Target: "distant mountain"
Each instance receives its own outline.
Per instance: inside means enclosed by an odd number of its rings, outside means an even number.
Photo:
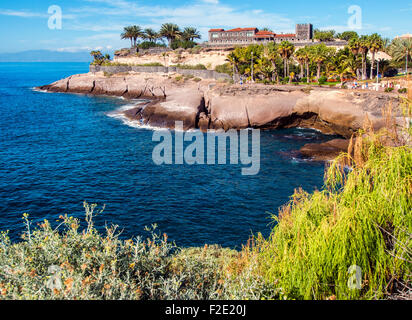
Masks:
[[[91,62],[92,59],[89,53],[85,51],[77,52],[64,52],[45,50],[33,50],[29,51],[26,51],[14,53],[0,53],[0,62]]]

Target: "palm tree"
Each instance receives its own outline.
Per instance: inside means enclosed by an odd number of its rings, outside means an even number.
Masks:
[[[366,80],[367,78],[367,60],[366,62],[368,52],[369,50],[369,37],[367,36],[361,36],[361,38],[359,40],[359,53],[361,54],[362,58],[362,80]]]
[[[149,40],[151,42],[156,42],[156,41],[159,37],[158,33],[154,30],[151,28],[146,28],[144,31],[143,38]]]
[[[311,59],[317,66],[317,79],[318,81],[321,75],[321,67],[325,61],[326,61],[331,57],[335,50],[334,48],[328,47],[324,44],[317,44],[319,45],[312,46],[310,49],[310,53]]]
[[[334,61],[334,65],[335,63],[334,70],[330,73],[338,75],[341,81],[340,85],[342,88],[343,84],[343,80],[346,75],[355,76],[355,68],[353,63],[354,59],[350,56],[343,53],[344,54],[336,55],[336,60]],[[339,51],[342,52],[344,51]]]
[[[131,31],[135,48],[137,45],[137,39],[139,38],[143,38],[144,34],[144,33],[140,26],[134,25],[132,26],[131,27]]]
[[[307,83],[311,82],[310,81],[309,62],[310,64],[310,48],[307,46],[305,46],[304,49],[304,56],[305,60],[306,70]]]
[[[306,61],[306,52],[305,48],[301,48],[297,50],[294,55],[296,59],[300,66],[300,78],[303,78],[304,74],[304,68]]]
[[[294,52],[295,48],[293,44],[288,41],[282,41],[278,48],[278,51],[282,58],[284,63],[284,77],[286,77],[289,73],[289,66],[288,62],[290,58]]]
[[[277,69],[276,62],[279,58],[278,45],[274,44],[276,43],[271,42],[265,47],[264,52],[265,57],[271,62],[272,66],[272,81],[276,81],[277,77]]]
[[[190,27],[185,27],[182,33],[182,38],[186,41],[192,41],[195,39],[200,39],[201,37],[200,33],[199,32],[196,28]]]
[[[375,57],[376,53],[383,49],[384,46],[382,38],[377,34],[376,33],[369,36],[369,49],[371,53],[372,57],[371,62],[371,66],[370,79],[373,79],[373,72],[375,61]]]
[[[102,59],[103,57],[102,53],[100,52],[102,51],[94,50],[96,51],[91,51],[90,54],[94,59],[95,61],[98,60]]]
[[[131,43],[131,47],[133,47],[133,36],[132,29],[129,25],[129,27],[124,27],[124,30],[122,34],[121,35],[121,39],[130,39]]]
[[[181,32],[179,27],[175,24],[171,23],[166,23],[161,26],[161,28],[159,34],[163,37],[167,38],[169,49],[171,46],[173,41],[181,36]]]
[[[236,76],[239,72],[239,67],[240,61],[238,56],[233,51],[227,56],[226,61],[227,61],[232,65],[233,69],[233,80],[235,81]]]
[[[254,66],[254,70],[257,75],[261,75],[260,79],[269,79],[273,74],[273,68],[271,63],[268,58],[264,57],[266,56],[260,56],[262,57],[256,59],[256,63]]]
[[[355,38],[349,41],[349,45],[348,46],[352,53],[356,62],[357,58],[358,59],[360,52],[360,43],[359,39]],[[358,67],[355,71],[357,76],[358,80],[360,80],[360,76],[359,69]],[[361,67],[362,69],[363,67],[363,61]]]
[[[411,38],[405,39],[400,38],[392,40],[392,43],[389,48],[389,52],[395,61],[400,61],[405,60],[406,68],[406,72],[408,69],[408,63],[411,58],[412,52],[412,40]]]

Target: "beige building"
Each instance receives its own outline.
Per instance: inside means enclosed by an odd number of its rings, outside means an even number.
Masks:
[[[257,28],[237,28],[228,30],[220,29],[213,29],[209,30],[209,45],[239,45],[256,43],[279,42],[286,40],[293,42],[297,42],[312,41],[313,37],[313,28],[312,24],[298,24],[296,27],[296,33],[292,34],[277,34],[271,31],[261,31]]]

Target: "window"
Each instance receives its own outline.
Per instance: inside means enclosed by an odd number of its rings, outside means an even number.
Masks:
[[[218,33],[212,33],[212,38],[218,38],[219,34],[218,36]]]
[[[251,37],[255,34],[252,32],[247,32],[247,36],[250,37]]]

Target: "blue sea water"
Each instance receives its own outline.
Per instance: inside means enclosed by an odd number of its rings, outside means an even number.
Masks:
[[[159,229],[181,246],[198,246],[207,243],[216,243],[227,247],[238,248],[247,241],[250,235],[260,232],[267,236],[271,228],[271,213],[276,214],[279,207],[288,201],[296,188],[301,186],[309,192],[323,185],[324,164],[296,159],[293,152],[308,142],[322,142],[332,138],[308,129],[293,129],[261,132],[261,169],[257,176],[241,176],[242,165],[155,165],[152,160],[152,151],[157,142],[152,142],[153,131],[127,125],[120,119],[109,115],[130,102],[116,98],[68,94],[35,92],[33,87],[50,83],[73,74],[88,72],[88,65],[84,63],[0,63],[0,230],[9,230],[12,238],[17,239],[24,229],[21,217],[26,211],[35,224],[45,219],[55,221],[60,214],[68,214],[84,219],[83,201],[107,205],[104,212],[96,218],[96,226],[103,230],[106,224],[117,224],[123,232],[121,236],[125,238],[144,234],[144,227],[156,223]]]

